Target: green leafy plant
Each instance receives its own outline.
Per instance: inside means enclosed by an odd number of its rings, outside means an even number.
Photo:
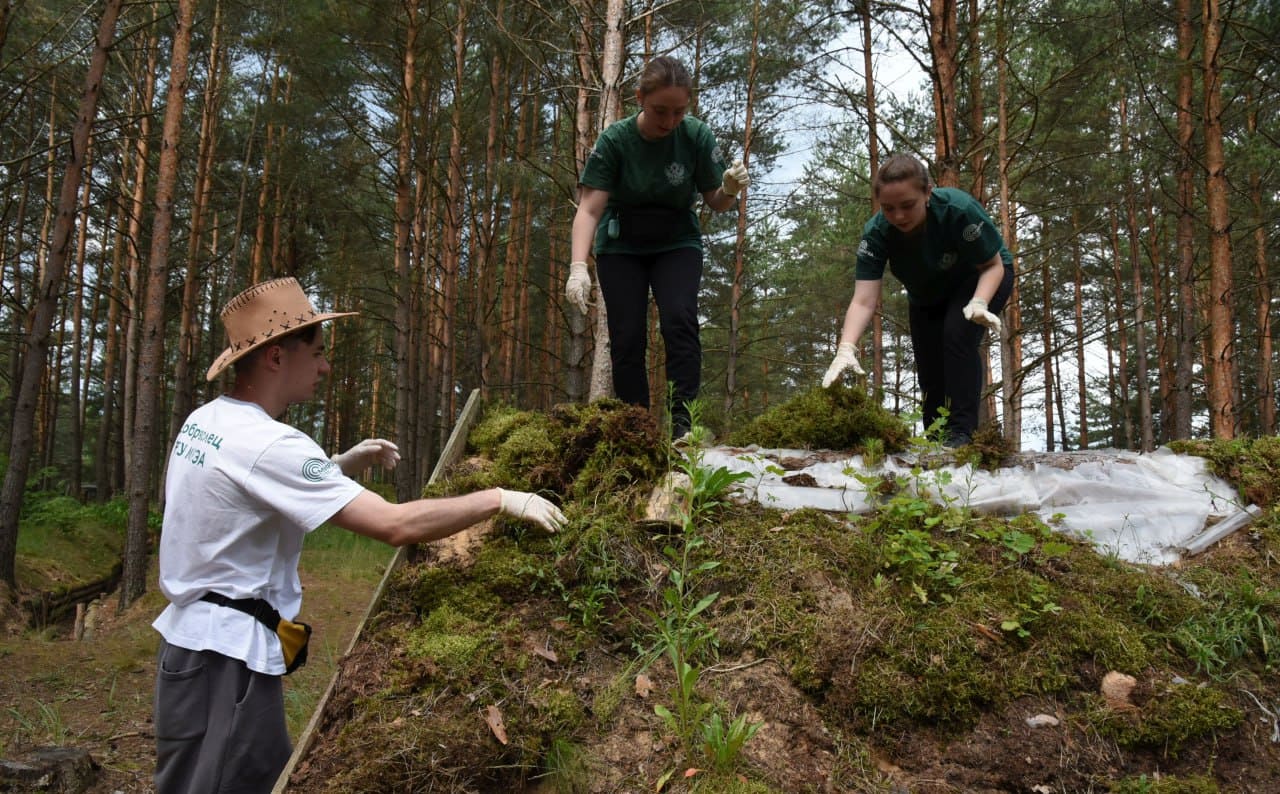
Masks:
[[[730,766],[741,747],[759,727],[748,727],[743,719],[732,736],[712,709],[712,704],[700,701],[696,692],[702,670],[700,664],[706,651],[715,647],[717,642],[715,631],[704,619],[704,613],[719,597],[719,592],[699,593],[698,580],[720,566],[719,560],[697,558],[706,546],[705,540],[697,533],[699,522],[724,504],[726,495],[736,484],[750,477],[747,472],[733,472],[723,467],[709,468],[702,465],[704,456],[701,448],[695,444],[675,462],[674,468],[685,475],[688,485],[676,490],[680,499],[681,543],[664,546],[663,553],[670,563],[666,586],[662,591],[663,611],[650,614],[655,626],[656,642],[651,652],[654,656],[665,653],[672,666],[676,681],[673,691],[673,707],[656,704],[654,710],[671,732],[692,748],[698,727],[702,726],[705,740],[707,725],[718,725],[722,758]],[[696,401],[689,406],[693,425],[698,428],[701,406]]]
[[[711,767],[717,771],[726,772],[733,768],[743,747],[758,731],[763,723],[749,723],[744,715],[740,715],[727,724],[723,721],[719,712],[712,712],[709,718],[703,723],[701,732],[704,752]]]
[[[1048,585],[1041,581],[1036,580],[1031,582],[1031,591],[1026,598],[1015,604],[1017,611],[1016,615],[1001,622],[1001,630],[1011,632],[1024,639],[1031,636],[1030,627],[1045,616],[1059,614],[1063,608],[1053,601]]]

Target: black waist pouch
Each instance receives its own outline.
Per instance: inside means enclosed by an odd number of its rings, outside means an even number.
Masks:
[[[309,624],[286,620],[265,600],[251,598],[233,599],[216,592],[206,592],[199,600],[238,610],[253,617],[277,635],[282,646],[287,675],[304,665],[307,659],[307,651],[312,629]]]
[[[657,206],[626,206],[615,209],[618,221],[618,239],[628,245],[642,247],[659,245],[673,241],[685,227],[688,210]]]

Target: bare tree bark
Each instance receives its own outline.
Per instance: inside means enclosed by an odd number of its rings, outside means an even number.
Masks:
[[[100,20],[70,143],[70,150],[58,201],[58,213],[49,247],[50,253],[40,284],[30,331],[21,382],[15,386],[17,394],[14,429],[9,452],[9,461],[0,495],[0,580],[11,592],[16,586],[16,547],[18,523],[33,446],[33,423],[51,336],[51,324],[58,305],[58,296],[74,231],[78,197],[91,130],[97,110],[99,94],[122,0],[107,0]]]
[[[733,275],[730,292],[730,305],[727,347],[725,393],[722,420],[725,432],[730,432],[733,426],[734,403],[737,390],[737,372],[741,329],[741,303],[745,270],[745,245],[747,225],[746,204],[748,188],[744,186],[738,198],[738,213]],[[745,165],[750,166],[750,152],[752,141],[756,87],[756,78],[759,66],[760,0],[753,2],[752,40],[748,59],[743,151],[742,158]]]
[[[1083,288],[1084,276],[1078,217],[1073,211],[1072,216],[1072,257],[1074,268],[1074,311],[1076,346],[1076,361],[1079,425],[1078,447],[1083,450],[1089,447],[1088,396],[1085,351],[1084,309]]]
[[[413,129],[417,79],[416,56],[418,29],[417,2],[411,0],[402,4],[405,11],[404,51],[402,64],[399,102],[394,230],[395,237],[394,264],[395,274],[393,359],[395,363],[395,419],[396,437],[403,448],[400,453],[406,462],[416,462],[419,458],[412,395],[417,374],[411,345],[412,311],[415,282],[411,271],[413,210]],[[413,497],[418,467],[412,463],[395,469],[395,491],[398,501],[407,501]]]
[[[122,361],[123,399],[120,405],[122,434],[123,476],[126,488],[134,470],[131,445],[137,402],[137,383],[138,338],[142,302],[145,298],[145,280],[141,278],[142,256],[139,247],[142,236],[142,220],[144,215],[148,166],[150,160],[151,124],[159,41],[158,24],[159,4],[152,6],[151,30],[145,49],[146,63],[143,74],[144,88],[137,109],[140,120],[138,133],[132,152],[134,170],[131,195],[128,207],[127,258],[124,273],[127,280],[127,306],[124,353]]]
[[[1236,397],[1237,369],[1234,343],[1235,331],[1234,288],[1230,231],[1231,223],[1226,165],[1223,143],[1222,66],[1219,59],[1223,24],[1219,0],[1203,0],[1203,47],[1204,123],[1206,183],[1205,191],[1210,235],[1209,340],[1212,365],[1209,369],[1208,395],[1211,431],[1216,438],[1230,439],[1236,436],[1239,418]]]
[[[1172,438],[1190,438],[1192,425],[1192,377],[1198,332],[1194,236],[1195,218],[1193,213],[1195,156],[1192,149],[1194,131],[1192,116],[1194,34],[1191,19],[1191,0],[1177,0],[1178,25],[1177,30],[1179,71],[1176,115],[1178,150],[1177,178],[1178,212],[1176,247],[1179,253],[1178,272],[1177,364],[1174,375],[1173,415]]]
[[[84,287],[92,180],[83,180],[76,257],[76,272],[71,320],[72,342],[72,361],[71,365],[69,419],[71,423],[69,447],[71,451],[68,474],[70,495],[79,500],[82,495],[83,459],[83,423],[81,383],[79,376],[82,370],[83,354],[83,308],[85,296]],[[85,171],[92,174],[93,164],[93,137],[91,133],[87,143]]]
[[[200,314],[197,299],[201,284],[202,263],[200,251],[211,194],[212,175],[220,101],[222,63],[221,24],[221,2],[215,2],[210,41],[210,48],[197,147],[196,170],[190,215],[190,232],[179,322],[179,341],[174,372],[173,401],[170,412],[169,438],[176,437],[181,424],[195,407],[195,386],[196,376],[194,362],[199,361],[199,341],[201,334]]]
[[[860,10],[863,50],[863,61],[865,92],[865,105],[868,122],[868,157],[870,173],[873,177],[879,170],[879,151],[878,122],[872,52],[873,44],[871,24],[871,0],[863,0]],[[884,385],[883,302],[879,300],[872,321],[872,384],[877,393],[883,392]],[[876,214],[879,210],[878,200],[873,192],[871,199],[871,215]]]
[[[1013,257],[1015,276],[1011,293],[1005,309],[1000,344],[1002,363],[1003,397],[1003,434],[1005,439],[1015,444],[1021,444],[1023,417],[1023,378],[1017,376],[1022,367],[1022,323],[1020,293],[1016,273],[1020,250],[1015,219],[1011,202],[1010,178],[1011,156],[1009,152],[1007,32],[1004,0],[997,0],[996,33],[997,37],[995,65],[997,76],[997,151],[1001,233]]]
[[[147,271],[147,296],[142,319],[142,340],[138,370],[138,405],[135,417],[134,435],[130,440],[136,469],[129,481],[129,509],[123,569],[120,586],[120,607],[126,608],[145,592],[149,541],[147,521],[150,504],[150,489],[159,437],[158,411],[163,365],[165,290],[175,191],[178,179],[178,151],[188,77],[188,59],[196,0],[179,0],[172,52],[155,195],[155,212]]]
[[[444,310],[440,319],[440,348],[442,359],[440,369],[440,412],[451,420],[455,415],[455,365],[457,353],[454,343],[454,328],[457,306],[458,282],[464,220],[464,197],[466,180],[462,158],[462,104],[461,93],[466,77],[466,36],[469,6],[467,1],[459,2],[453,35],[455,92],[451,110],[451,131],[448,162],[441,303]]]
[[[1117,342],[1118,375],[1118,385],[1120,397],[1121,425],[1123,429],[1124,448],[1131,450],[1134,446],[1134,436],[1130,403],[1130,384],[1128,346],[1128,332],[1125,321],[1124,296],[1127,290],[1121,268],[1121,260],[1117,211],[1113,208],[1108,211],[1111,225],[1111,244],[1113,284],[1112,289],[1115,306],[1114,329]]]
[[[1055,342],[1053,333],[1054,323],[1051,285],[1052,281],[1048,257],[1041,266],[1042,308],[1042,319],[1043,362],[1045,397],[1044,408],[1046,439],[1046,451],[1052,452],[1055,448],[1055,423],[1053,413],[1055,391],[1056,387],[1053,367]]]
[[[1253,232],[1254,252],[1254,274],[1257,287],[1256,320],[1258,344],[1258,368],[1256,378],[1258,409],[1258,436],[1270,436],[1276,434],[1276,395],[1273,377],[1272,302],[1273,298],[1268,263],[1268,251],[1267,228],[1269,221],[1263,206],[1263,187],[1261,174],[1256,168],[1251,170],[1249,177],[1249,195],[1256,219]],[[1251,137],[1257,136],[1258,114],[1251,95],[1248,104],[1251,109],[1247,116],[1246,127]]]
[[[1135,371],[1139,402],[1139,425],[1140,451],[1149,452],[1154,449],[1153,425],[1151,395],[1147,363],[1147,348],[1145,334],[1145,299],[1143,285],[1136,206],[1136,186],[1129,184],[1125,190],[1125,206],[1134,308]],[[1122,92],[1119,105],[1121,133],[1121,153],[1123,162],[1130,162],[1130,151],[1127,96]]]
[[[619,118],[621,113],[621,92],[622,72],[625,58],[623,32],[625,17],[625,0],[606,0],[605,31],[602,55],[600,108],[598,131],[602,131]],[[597,300],[596,324],[594,334],[594,353],[588,397],[594,400],[613,394],[609,338],[606,311],[602,300]]]
[[[940,186],[959,187],[959,164],[958,160],[956,83],[958,71],[957,0],[929,0],[930,23],[929,28],[929,46],[932,60],[931,69],[936,126],[935,131],[935,159],[938,175],[937,182]]]

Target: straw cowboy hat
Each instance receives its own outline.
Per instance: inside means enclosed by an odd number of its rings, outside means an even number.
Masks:
[[[310,325],[341,317],[355,315],[359,312],[318,313],[295,278],[288,277],[263,282],[249,288],[232,298],[222,310],[220,316],[228,335],[229,345],[215,360],[206,375],[206,381],[212,381],[227,367],[251,351],[280,336]]]

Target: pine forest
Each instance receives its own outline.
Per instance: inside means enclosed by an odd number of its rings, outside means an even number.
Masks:
[[[466,0],[328,2],[0,0],[0,465],[0,579],[13,587],[18,515],[27,489],[57,490],[92,501],[127,495],[130,517],[123,587],[125,601],[145,588],[146,517],[158,501],[163,462],[186,414],[228,386],[203,374],[227,341],[217,313],[232,295],[265,278],[295,276],[322,311],[359,311],[359,318],[326,326],[333,372],[315,403],[296,407],[289,420],[335,452],[365,437],[395,438],[404,458],[388,485],[402,499],[420,492],[468,394],[533,410],[601,397],[602,326],[570,308],[564,292],[579,172],[602,127],[635,111],[635,79],[650,57],[675,55],[694,76],[692,114],[710,125],[729,157],[743,159],[752,178],[734,212],[701,212],[707,254],[701,292],[704,422],[720,435],[818,382],[831,358],[854,281],[854,249],[874,208],[870,177],[889,152],[909,152],[927,163],[937,185],[960,187],[982,200],[1015,257],[1016,285],[999,339],[990,339],[985,415],[1017,449],[1151,449],[1175,439],[1255,437],[1276,434],[1275,311],[1280,220],[1280,6],[1269,0],[918,0],[914,3],[774,0]],[[887,287],[875,331],[862,339],[868,389],[903,416],[918,410],[903,292]],[[661,405],[662,344],[655,330],[649,347],[654,406]]]

